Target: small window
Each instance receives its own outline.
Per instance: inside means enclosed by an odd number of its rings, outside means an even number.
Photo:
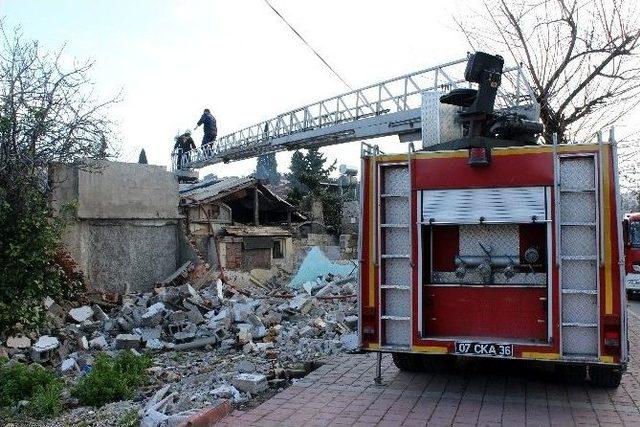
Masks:
[[[272,255],[273,259],[280,259],[284,258],[284,244],[283,240],[279,239],[274,239],[273,242],[272,251]]]
[[[640,222],[636,221],[631,221],[629,224],[629,239],[631,247],[636,248],[640,248]]]

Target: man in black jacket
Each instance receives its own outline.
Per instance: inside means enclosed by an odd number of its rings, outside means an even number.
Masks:
[[[180,170],[183,157],[185,157],[185,153],[191,150],[196,148],[194,141],[191,136],[191,131],[187,130],[181,135],[175,138],[174,150],[178,150],[176,152],[178,156],[178,167]]]
[[[209,109],[205,109],[201,117],[197,123],[196,130],[198,126],[203,125],[204,134],[202,142],[202,145],[208,144],[212,142],[216,139],[217,135],[217,129],[216,120],[211,113]]]

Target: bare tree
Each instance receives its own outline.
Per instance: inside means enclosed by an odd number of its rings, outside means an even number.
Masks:
[[[545,127],[544,138],[548,143],[555,131],[563,142],[587,138],[618,120],[640,102],[640,62],[638,56],[640,33],[640,19],[637,0],[500,0],[495,2],[485,1],[483,10],[457,22],[473,49],[502,53],[506,58],[522,64],[530,76],[533,90],[541,106],[541,119]]]
[[[67,67],[63,49],[50,53],[43,51],[37,42],[24,39],[19,29],[9,33],[0,19],[0,177],[4,186],[31,179],[51,161],[71,162],[82,158],[103,157],[113,139],[112,124],[107,115],[108,109],[118,99],[98,100],[88,74],[93,66],[92,62],[74,62]]]

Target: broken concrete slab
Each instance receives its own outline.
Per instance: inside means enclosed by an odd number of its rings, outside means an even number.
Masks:
[[[256,367],[255,364],[246,359],[242,359],[235,364],[235,370],[240,373],[252,373],[256,371]]]
[[[53,350],[54,350],[60,346],[59,340],[55,337],[45,335],[40,337],[36,343],[31,347],[31,357],[34,362],[42,363],[46,362],[51,358]]]
[[[68,314],[71,319],[78,323],[81,323],[88,320],[92,319],[94,315],[93,309],[89,306],[82,306],[80,307],[71,309]]]
[[[115,349],[139,349],[142,344],[142,340],[140,335],[134,334],[120,334],[116,336],[115,345]]]
[[[12,336],[7,338],[6,345],[8,348],[19,349],[25,349],[30,347],[31,346],[31,342],[30,338],[22,336]]]
[[[268,384],[266,376],[262,374],[250,373],[240,373],[233,377],[232,384],[239,390],[247,393],[256,394],[268,389]]]
[[[165,305],[161,302],[158,302],[148,307],[146,311],[141,316],[141,322],[143,326],[149,327],[153,327],[158,325],[161,323],[165,309]]]
[[[70,358],[63,360],[60,367],[61,372],[65,373],[77,368],[77,364],[75,359],[71,358]]]
[[[223,398],[232,399],[232,401],[237,402],[241,400],[241,396],[239,391],[233,386],[224,384],[210,391],[210,394],[218,398]]]
[[[89,341],[89,347],[92,349],[104,350],[108,348],[108,344],[106,338],[101,335]]]

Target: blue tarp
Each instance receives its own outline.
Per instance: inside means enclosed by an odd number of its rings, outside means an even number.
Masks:
[[[297,272],[290,282],[289,286],[293,288],[299,288],[304,282],[315,281],[318,276],[324,276],[330,273],[337,276],[346,277],[351,273],[356,274],[354,262],[348,261],[331,261],[322,251],[319,247],[312,247],[307,254],[304,260],[300,266]]]

